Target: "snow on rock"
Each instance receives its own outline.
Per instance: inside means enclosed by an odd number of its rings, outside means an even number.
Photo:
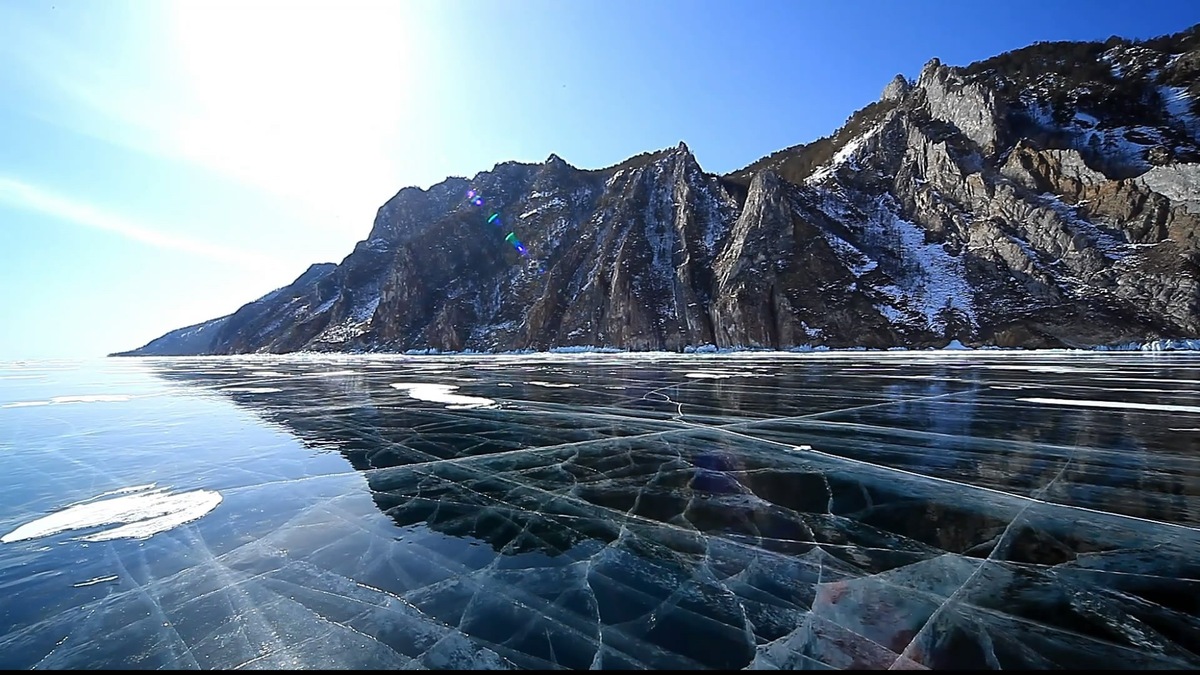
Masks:
[[[840,166],[846,165],[854,171],[860,170],[857,160],[856,154],[881,128],[877,126],[866,133],[855,138],[842,147],[832,158],[829,163],[817,169],[804,182],[811,185],[820,183],[830,178]]]
[[[1164,106],[1170,116],[1184,127],[1194,141],[1200,142],[1200,119],[1194,114],[1192,106],[1193,100],[1186,87],[1165,87],[1159,87],[1159,93],[1163,100]]]
[[[889,194],[876,198],[876,205],[864,223],[864,240],[889,253],[880,263],[895,283],[878,289],[892,297],[894,307],[906,307],[920,315],[928,329],[938,332],[945,328],[944,310],[951,309],[962,313],[972,325],[977,325],[971,288],[965,277],[965,269],[960,258],[950,254],[940,243],[927,243],[925,229],[897,215],[898,206]],[[880,310],[894,322],[900,318],[899,313],[880,306]]]

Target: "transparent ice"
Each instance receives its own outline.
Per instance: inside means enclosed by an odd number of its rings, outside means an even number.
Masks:
[[[0,666],[8,668],[1198,668],[1200,657],[1200,356],[1173,353],[909,352],[782,354],[541,354],[482,356],[274,356],[0,363]]]

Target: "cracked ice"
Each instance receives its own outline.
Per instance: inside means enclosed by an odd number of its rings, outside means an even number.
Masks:
[[[1200,358],[1185,354],[824,352],[814,353],[247,357],[108,361],[72,369],[0,366],[0,451],[6,462],[0,548],[0,665],[12,668],[808,668],[1200,668],[1200,469]],[[12,405],[67,393],[89,406]]]

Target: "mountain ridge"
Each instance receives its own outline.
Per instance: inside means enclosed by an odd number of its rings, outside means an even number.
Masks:
[[[724,175],[705,173],[686,143],[634,156],[604,169],[577,169],[552,153],[542,164],[503,162],[471,179],[452,177],[426,189],[404,188],[380,207],[370,232],[340,264],[313,266],[292,283],[227,315],[169,333],[121,356],[313,351],[502,351],[588,346],[682,351],[699,347],[929,347],[956,341],[973,346],[1084,347],[1194,338],[1200,335],[1200,115],[1200,25],[1147,41],[1040,43],[957,68],[931,58],[914,82],[899,75],[832,135],[778,151]],[[473,205],[467,190],[478,192],[484,205]]]

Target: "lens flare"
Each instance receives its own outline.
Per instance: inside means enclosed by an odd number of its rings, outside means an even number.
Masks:
[[[510,232],[505,238],[522,256],[527,255],[527,250],[523,244],[517,238],[514,232]]]
[[[528,250],[523,243],[519,240],[514,232],[510,231],[505,237],[505,241],[512,245],[517,252],[523,256],[528,256]],[[467,201],[477,207],[482,206],[485,202],[483,197],[476,189],[469,189],[466,194]],[[494,225],[497,227],[503,227],[499,211],[493,211],[489,209],[490,215],[486,218],[486,223]],[[544,268],[538,271],[544,273]]]

